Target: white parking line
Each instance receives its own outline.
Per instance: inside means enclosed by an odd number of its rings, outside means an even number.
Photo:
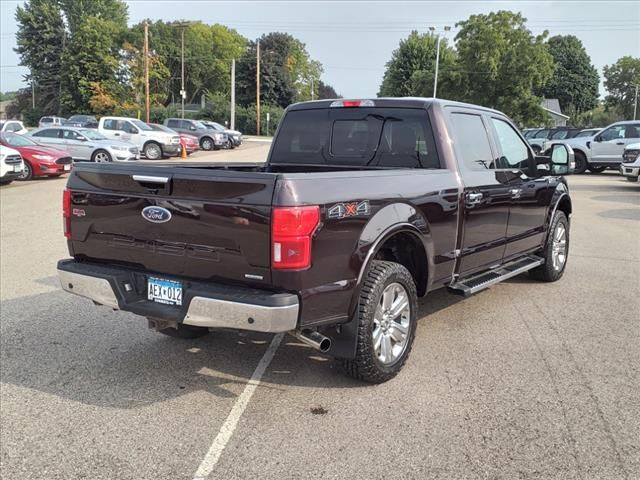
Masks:
[[[284,335],[281,333],[274,336],[269,346],[261,359],[242,393],[237,399],[228,416],[200,465],[194,477],[194,480],[203,480],[207,478],[213,470],[226,446],[233,434],[241,417],[258,385],[259,385],[264,372],[271,362]]]

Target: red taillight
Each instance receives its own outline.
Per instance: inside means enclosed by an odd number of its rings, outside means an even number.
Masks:
[[[318,206],[306,206],[304,207],[278,207],[273,209],[272,226],[272,267],[276,269],[304,269],[311,266],[311,238],[320,220],[320,211]]]
[[[71,191],[66,188],[63,192],[63,219],[64,234],[67,239],[71,239]]]
[[[367,99],[368,100],[337,100],[333,101],[329,106],[333,108],[338,107],[350,108],[357,107],[374,107],[375,103],[371,100]]]

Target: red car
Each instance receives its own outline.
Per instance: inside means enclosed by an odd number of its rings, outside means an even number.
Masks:
[[[42,176],[57,177],[70,171],[72,167],[72,159],[68,152],[45,146],[39,144],[30,138],[25,136],[11,133],[2,133],[0,136],[0,144],[18,150],[22,157],[24,162],[24,171],[16,180],[29,180],[33,178]]]
[[[180,140],[181,144],[185,147],[187,154],[188,155],[200,149],[199,139],[196,136],[184,133],[180,133]]]

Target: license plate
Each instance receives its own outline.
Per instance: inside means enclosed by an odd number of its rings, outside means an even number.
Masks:
[[[14,173],[21,172],[22,170],[22,166],[20,165],[14,165],[13,167],[13,171]]]
[[[69,171],[71,170],[71,166],[70,164],[67,164],[63,165],[63,170],[65,171]]]
[[[164,304],[182,306],[182,292],[183,294],[182,284],[179,282],[168,280],[151,277],[148,277],[148,285],[147,296],[148,300]]]

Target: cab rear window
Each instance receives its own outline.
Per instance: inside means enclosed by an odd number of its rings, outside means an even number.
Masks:
[[[440,162],[437,154],[433,135],[427,112],[422,109],[394,108],[332,108],[292,111],[287,113],[284,118],[274,145],[270,164],[281,164],[349,166],[365,166],[387,168],[440,168]]]

